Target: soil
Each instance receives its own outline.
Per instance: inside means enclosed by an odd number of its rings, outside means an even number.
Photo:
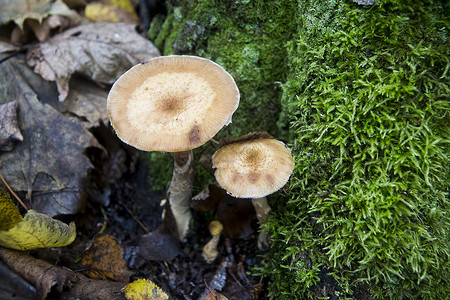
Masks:
[[[110,128],[103,127],[93,132],[109,153],[109,158],[104,158],[99,150],[91,149],[87,153],[95,167],[89,181],[96,183],[89,187],[89,194],[85,212],[74,217],[77,227],[77,237],[74,243],[69,246],[58,249],[45,249],[32,252],[33,256],[44,259],[53,264],[66,267],[76,272],[83,272],[87,268],[80,263],[81,255],[90,245],[97,234],[104,233],[113,235],[124,249],[124,257],[132,274],[129,281],[141,278],[147,278],[154,282],[168,294],[170,299],[203,299],[214,288],[230,299],[267,299],[265,285],[260,278],[250,275],[252,268],[262,263],[259,250],[256,245],[257,221],[252,219],[250,224],[253,231],[248,237],[233,239],[222,237],[218,246],[219,256],[213,263],[206,263],[202,256],[202,248],[211,237],[208,231],[208,224],[212,217],[212,212],[200,212],[193,210],[193,222],[186,241],[174,246],[170,244],[159,246],[162,251],[171,252],[176,246],[177,256],[171,260],[149,260],[141,255],[141,238],[150,232],[157,232],[162,220],[163,209],[160,205],[161,200],[165,198],[165,191],[153,191],[150,186],[148,161],[144,159],[142,153],[121,143],[113,134]],[[121,168],[112,167],[116,153],[127,153]],[[101,171],[119,169],[125,172],[119,177]],[[148,242],[144,247],[153,247]],[[109,180],[115,176],[116,180]]]

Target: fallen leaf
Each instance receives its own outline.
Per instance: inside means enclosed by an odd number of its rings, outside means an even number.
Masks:
[[[205,298],[210,294],[211,294],[211,290],[222,290],[226,283],[227,279],[227,271],[231,264],[231,263],[227,257],[226,259],[222,260],[215,273],[213,277],[206,285],[206,287],[200,298],[200,299],[204,299]]]
[[[179,241],[176,237],[165,229],[164,228],[164,224],[163,224],[155,230],[149,233],[142,236],[139,241],[139,251],[138,256],[142,259],[149,261],[171,261],[178,255],[180,250]]]
[[[192,198],[191,205],[192,208],[198,211],[211,211],[216,209],[219,204],[227,195],[226,190],[223,189],[216,184],[211,184],[203,190],[198,194]]]
[[[0,281],[0,299],[28,300],[33,299],[37,299],[36,289],[20,276],[15,272],[11,270],[0,260],[0,278],[3,278]]]
[[[75,222],[68,225],[58,220],[53,219],[45,214],[42,214],[30,209],[25,215],[21,221],[8,230],[0,231],[0,245],[7,248],[18,250],[28,250],[41,248],[60,247],[68,245],[74,241],[76,235]]]
[[[245,238],[254,232],[251,226],[251,222],[256,219],[256,212],[250,199],[245,199],[235,198],[227,194],[225,198],[219,204],[216,210],[215,218],[222,223],[224,228],[222,234],[226,237],[233,239],[241,238]]]
[[[0,231],[8,230],[14,227],[18,223],[23,219],[14,203],[11,199],[9,194],[0,189]]]
[[[213,288],[210,292],[210,294],[205,297],[204,300],[228,300],[228,298],[223,295],[215,290]]]
[[[0,41],[0,53],[2,53],[18,51],[20,48],[10,43],[4,42],[5,41]]]
[[[85,147],[100,147],[96,139],[83,126],[75,117],[64,116],[49,105],[39,101],[36,93],[29,84],[37,75],[15,57],[0,64],[0,103],[9,102],[12,98],[17,100],[19,115],[18,122],[25,140],[20,143],[10,152],[0,152],[0,171],[14,191],[25,191],[32,197],[33,208],[37,211],[53,216],[60,214],[74,214],[84,210],[85,200],[82,194],[83,182],[91,165],[90,160],[83,154]]]
[[[23,29],[23,24],[26,19],[33,19],[41,22],[46,17],[50,15],[57,15],[72,16],[75,14],[60,0],[53,1],[51,0],[0,0],[0,4],[2,8],[0,11],[0,24],[5,24],[11,21],[15,22],[19,28]]]
[[[96,279],[111,279],[117,281],[128,281],[131,274],[126,265],[123,249],[114,236],[107,234],[97,234],[90,247],[81,254],[81,263],[89,268],[84,273],[91,278]]]
[[[70,91],[66,100],[63,102],[57,101],[57,96],[51,99],[54,101],[45,101],[60,112],[66,114],[74,114],[84,126],[88,129],[99,126],[101,124],[109,124],[109,117],[106,108],[106,100],[108,92],[91,81],[81,78],[78,76],[74,76],[70,82]]]
[[[122,22],[132,24],[137,24],[138,18],[134,9],[131,4],[128,0],[115,1],[110,0],[104,2],[106,3],[96,1],[94,2],[90,2],[85,8],[85,14],[86,18],[92,21],[97,22]]]
[[[222,233],[225,237],[233,239],[241,238],[245,238],[254,232],[250,224],[256,217],[255,211],[250,199],[235,198],[230,195],[222,188],[216,184],[210,184],[207,188],[192,198],[191,205],[192,208],[199,211],[211,211],[215,210],[215,218],[223,224],[223,231]]]
[[[23,141],[23,137],[18,127],[17,120],[17,101],[12,101],[4,104],[0,104],[0,151],[11,151],[16,143]]]
[[[112,282],[90,279],[78,273],[73,272],[63,268],[55,266],[43,260],[37,259],[21,252],[0,247],[0,259],[10,268],[25,279],[35,287],[41,299],[45,299],[52,293],[57,293],[59,299],[106,299],[110,300],[125,299],[121,290],[125,285],[124,283]]]
[[[119,23],[91,23],[72,28],[54,36],[46,42],[39,45],[27,53],[27,61],[30,66],[34,67],[34,71],[47,80],[56,82],[58,89],[60,101],[65,101],[69,91],[69,80],[74,73],[79,73],[99,83],[112,84],[120,76],[131,67],[141,62],[145,62],[156,56],[160,55],[158,49],[149,41],[136,33],[134,25]]]
[[[48,39],[52,31],[54,32],[58,30],[61,31],[66,28],[72,27],[78,25],[81,21],[81,17],[74,13],[73,16],[70,17],[58,15],[52,15],[47,17],[41,22],[31,19],[25,21],[29,26],[39,41],[42,42]]]
[[[158,300],[162,300],[169,299],[168,295],[159,287],[151,281],[146,279],[138,279],[127,285],[124,290],[125,297],[129,300],[152,300],[150,299]]]

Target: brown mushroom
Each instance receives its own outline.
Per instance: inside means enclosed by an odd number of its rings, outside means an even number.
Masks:
[[[185,237],[191,217],[189,206],[192,188],[193,176],[193,156],[191,150],[202,145],[212,138],[224,125],[228,125],[231,121],[231,116],[237,108],[239,101],[239,91],[231,75],[219,65],[207,59],[193,56],[174,56],[157,57],[145,63],[134,66],[120,77],[114,84],[109,93],[107,101],[107,108],[112,126],[120,139],[124,142],[141,150],[170,152],[174,153],[174,169],[172,179],[167,193],[169,203],[177,224],[178,235],[181,240]]]
[[[293,170],[294,164],[290,150],[280,141],[270,138],[249,138],[245,139],[237,139],[238,141],[222,147],[214,154],[212,159],[214,168],[216,168],[215,175],[217,181],[228,193],[235,197],[242,198],[251,198],[260,224],[266,223],[269,215],[270,209],[266,197],[282,188],[287,182]],[[261,232],[258,238],[258,247],[261,249],[267,245],[267,232]]]

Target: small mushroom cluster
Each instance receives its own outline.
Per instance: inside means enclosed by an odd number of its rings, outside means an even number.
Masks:
[[[193,56],[173,55],[157,57],[145,63],[134,66],[120,77],[111,88],[107,100],[107,109],[111,124],[119,138],[124,142],[141,150],[170,152],[174,153],[174,170],[167,194],[167,204],[166,209],[170,209],[176,223],[176,233],[181,241],[185,239],[191,218],[190,204],[193,180],[193,157],[192,150],[204,144],[219,132],[222,127],[231,123],[231,118],[239,103],[240,94],[235,82],[231,75],[219,65],[207,59]],[[250,134],[243,137],[229,141],[214,154],[212,160],[216,178],[219,185],[232,195],[239,198],[251,198],[261,225],[267,221],[270,208],[265,197],[275,192],[285,185],[291,174],[294,165],[290,150],[281,142],[266,134]],[[214,248],[218,240],[217,236],[207,247],[207,260],[212,261],[215,256]],[[261,248],[267,245],[267,233],[260,233],[257,244]]]

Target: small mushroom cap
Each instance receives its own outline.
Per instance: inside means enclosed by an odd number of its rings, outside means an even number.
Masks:
[[[233,143],[221,148],[214,154],[212,159],[214,168],[216,168],[215,175],[216,179],[221,186],[229,193],[235,197],[242,198],[259,198],[264,197],[277,191],[286,184],[294,168],[294,162],[290,150],[280,141],[273,139],[255,139],[246,141]]]
[[[215,236],[219,235],[222,231],[223,230],[223,226],[221,222],[217,220],[213,220],[209,225],[209,230],[211,234],[211,235]]]
[[[114,84],[109,93],[107,101],[107,108],[111,123],[117,134],[122,141],[139,149],[149,151],[156,151],[175,152],[193,149],[200,146],[212,138],[224,125],[228,125],[231,121],[231,116],[238,107],[239,99],[239,91],[231,75],[217,64],[207,59],[193,56],[180,56],[175,55],[157,57],[145,63],[134,66],[120,77]]]

